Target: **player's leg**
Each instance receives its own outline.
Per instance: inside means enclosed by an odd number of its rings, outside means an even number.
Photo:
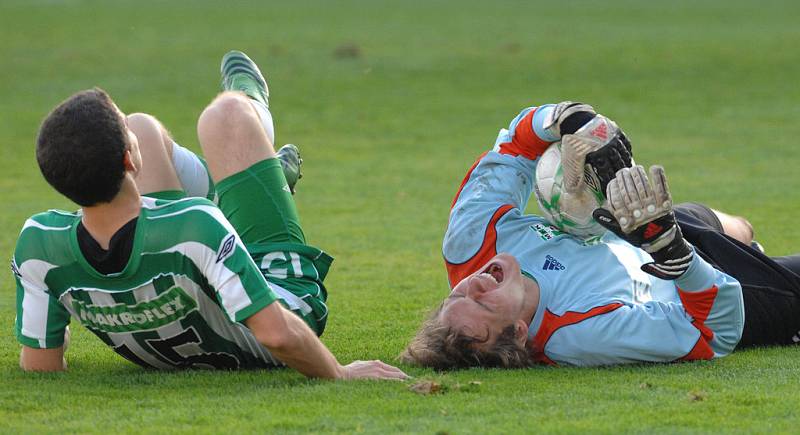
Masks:
[[[712,208],[713,213],[715,214],[721,225],[724,233],[747,245],[751,245],[754,240],[754,233],[752,225],[748,220],[743,217],[728,214]]]
[[[685,238],[693,245],[700,256],[717,268],[736,278],[742,286],[745,312],[745,323],[743,333],[738,348],[762,345],[774,345],[793,344],[800,340],[797,334],[800,329],[800,276],[796,272],[751,246],[723,233],[722,224],[710,208],[694,203],[675,206],[675,213]]]
[[[127,116],[128,127],[137,137],[143,164],[134,180],[141,194],[148,194],[167,191],[181,191],[182,187],[173,166],[167,147],[166,141],[169,137],[164,128],[158,120],[150,115],[142,113],[135,113]],[[171,148],[172,140],[168,142]]]
[[[219,95],[203,112],[198,123],[198,135],[211,173],[216,185],[219,207],[237,230],[252,256],[286,307],[299,315],[320,335],[324,329],[328,312],[326,304],[327,294],[323,281],[333,259],[318,249],[307,245],[300,223],[287,174],[299,174],[299,158],[295,149],[284,147],[277,154],[258,108],[265,110],[267,98],[262,86],[263,78],[255,65],[241,53],[234,52],[223,59],[223,86],[227,91]],[[293,152],[280,154],[288,149]]]
[[[223,92],[204,110],[198,122],[198,134],[212,177],[217,184],[217,192],[220,207],[240,234],[246,243],[305,243],[291,191],[299,175],[300,160],[295,147],[289,146],[280,149],[281,159],[277,159],[273,143],[274,128],[269,110],[269,92],[265,79],[254,62],[242,52],[232,51],[223,56],[221,67]]]
[[[164,199],[172,199],[186,196],[207,197],[212,200],[214,192],[214,185],[202,159],[191,151],[181,146],[174,141],[167,129],[153,116],[142,113],[135,113],[127,116],[128,127],[137,135],[143,164],[135,180],[141,194]]]
[[[223,92],[202,113],[198,122],[198,136],[213,179],[217,186],[219,206],[240,234],[246,244],[290,242],[305,243],[305,238],[301,230],[295,204],[273,147],[249,98],[239,92]]]
[[[695,202],[677,204],[675,209],[681,209],[683,213],[688,214],[700,220],[716,230],[721,232],[747,245],[753,244],[753,228],[749,221],[742,217],[731,215]]]
[[[259,118],[248,97],[238,92],[224,92],[216,97],[202,113],[198,121],[198,136],[213,179],[217,182],[243,171],[261,161],[276,157],[272,142],[268,138]]]

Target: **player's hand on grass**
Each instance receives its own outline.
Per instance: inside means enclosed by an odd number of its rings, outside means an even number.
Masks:
[[[654,261],[643,265],[641,269],[647,273],[662,279],[671,280],[679,278],[688,268],[693,258],[693,249],[686,242],[676,221],[672,206],[672,201],[663,167],[659,166],[650,167],[650,181],[641,165],[621,169],[609,184],[606,192],[608,200],[605,206],[594,211],[593,216],[597,222],[633,245],[641,248],[650,254]]]
[[[398,368],[378,360],[373,360],[369,361],[355,361],[347,365],[342,367],[342,374],[341,378],[349,380],[354,379],[375,379],[402,380],[409,379],[408,375]]]

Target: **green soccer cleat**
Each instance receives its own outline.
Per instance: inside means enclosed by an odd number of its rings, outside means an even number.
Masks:
[[[299,149],[294,144],[286,144],[277,151],[277,157],[281,164],[287,183],[291,195],[295,193],[295,187],[299,179],[302,178],[301,167],[303,161],[300,156]]]
[[[247,55],[240,51],[234,50],[224,54],[221,63],[222,89],[228,91],[240,91],[246,94],[250,98],[262,103],[269,109],[269,90],[266,82],[258,67]]]

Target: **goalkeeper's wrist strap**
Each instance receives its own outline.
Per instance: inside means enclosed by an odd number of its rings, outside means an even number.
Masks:
[[[690,266],[694,256],[694,252],[692,248],[683,238],[679,232],[670,244],[663,248],[650,254],[654,262],[643,265],[642,270],[661,279],[669,280],[673,280],[678,278],[686,272]]]

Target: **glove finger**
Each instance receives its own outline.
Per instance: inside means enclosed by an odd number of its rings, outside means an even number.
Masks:
[[[630,205],[630,212],[635,221],[635,226],[638,226],[647,220],[647,208],[652,202],[652,191],[647,180],[644,170],[641,166],[635,166],[629,170],[629,182],[637,192],[638,201]]]
[[[609,159],[612,165],[614,172],[629,166],[625,161],[622,155],[620,154],[619,145],[616,140],[607,146],[610,146],[610,150],[609,152],[610,156]]]
[[[580,138],[571,134],[562,136],[562,148],[561,146],[562,156],[561,161],[563,172],[564,187],[566,192],[574,194],[582,190],[585,186],[584,169],[587,148]]]
[[[620,128],[618,138],[622,148],[624,149],[624,152],[621,152],[622,157],[624,158],[629,167],[632,163],[632,148],[631,144],[629,140],[622,130]]]
[[[628,210],[626,197],[624,192],[624,188],[622,180],[622,170],[617,173],[617,176],[610,182],[607,190],[609,209],[613,214],[624,232],[629,232],[633,221]]]
[[[619,177],[616,177],[610,181],[607,187],[607,191],[606,192],[610,210],[613,212],[617,212],[625,207],[622,190]]]
[[[671,198],[664,169],[662,166],[655,165],[650,167],[651,178],[655,194],[656,205],[666,210],[671,210],[672,205]]]
[[[642,206],[643,220],[647,220],[655,216],[658,210],[656,203],[655,193],[648,179],[643,167],[637,165],[637,169],[634,173],[633,177],[636,184],[640,189],[640,196],[642,199]]]
[[[628,208],[632,211],[637,208],[640,203],[639,193],[633,180],[632,175],[632,168],[624,168],[620,171],[623,187],[624,185],[625,197],[626,203]]]

